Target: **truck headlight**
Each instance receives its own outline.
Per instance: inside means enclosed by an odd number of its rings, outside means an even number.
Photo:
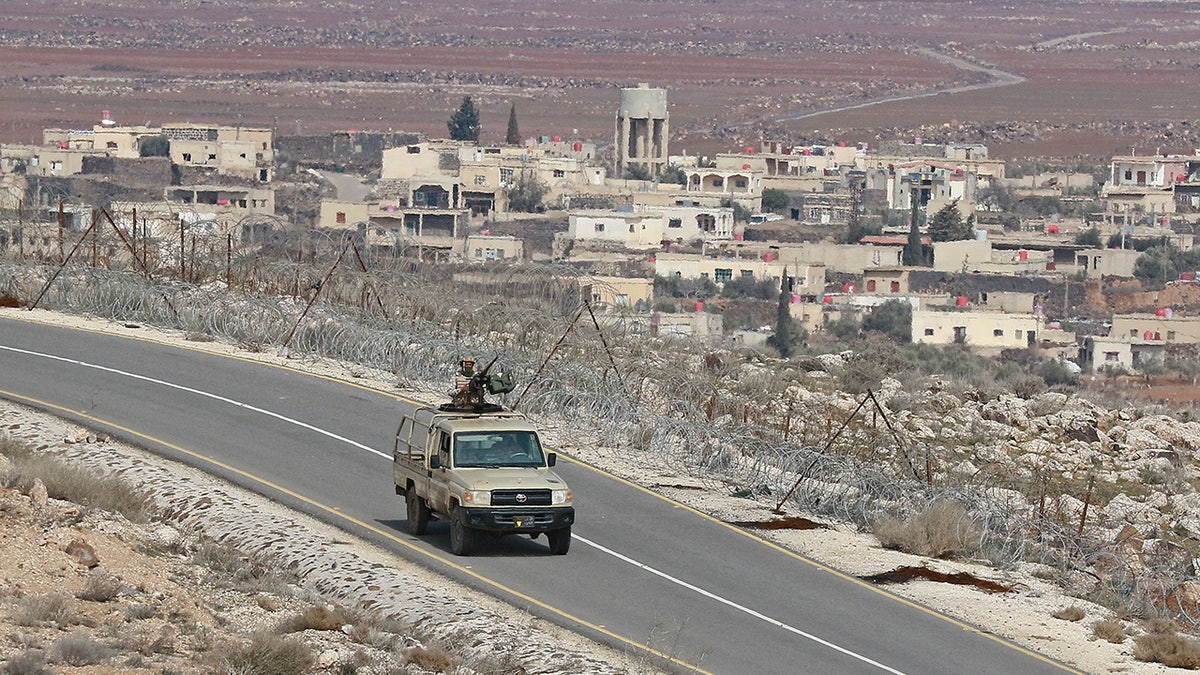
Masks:
[[[487,506],[491,504],[490,495],[490,491],[482,490],[484,491],[465,491],[463,494],[463,499],[464,505],[470,505]]]
[[[551,494],[552,496],[552,505],[558,505],[570,503],[572,499],[572,494],[570,490],[553,490]]]

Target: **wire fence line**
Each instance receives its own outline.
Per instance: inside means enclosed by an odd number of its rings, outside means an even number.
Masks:
[[[468,267],[465,281],[426,278],[401,263],[389,272],[342,271],[337,274],[295,264],[261,265],[255,287],[276,292],[250,294],[212,283],[202,286],[83,266],[70,266],[48,289],[40,305],[65,312],[154,325],[217,338],[256,350],[288,348],[293,354],[333,358],[392,373],[401,381],[436,387],[465,353],[483,364],[500,354],[499,367],[521,374],[540,374],[500,400],[532,415],[567,419],[596,436],[596,442],[629,454],[650,453],[717,490],[774,501],[792,489],[788,507],[868,529],[881,515],[917,514],[940,502],[953,501],[966,509],[959,529],[975,536],[978,556],[1003,569],[1028,561],[1045,564],[1064,577],[1084,575],[1098,595],[1131,611],[1170,613],[1200,624],[1200,610],[1188,584],[1195,571],[1190,558],[1170,546],[1139,552],[1100,538],[1095,527],[1081,528],[1068,519],[1035,507],[1037,480],[981,471],[972,481],[952,480],[941,469],[948,461],[935,447],[900,447],[875,414],[845,422],[854,400],[846,394],[805,395],[773,364],[739,370],[728,363],[733,358],[692,341],[651,337],[634,316],[602,315],[599,334],[589,320],[568,325],[579,304],[578,287],[567,271],[551,268],[537,272],[511,272],[492,286]],[[49,266],[0,262],[0,294],[27,304],[40,294],[54,271]],[[846,423],[835,444],[827,442],[835,428]]]

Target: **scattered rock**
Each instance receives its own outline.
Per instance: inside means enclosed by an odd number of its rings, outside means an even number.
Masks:
[[[94,549],[89,543],[82,539],[77,538],[72,540],[65,546],[64,550],[76,564],[90,569],[99,565],[100,560]]]
[[[39,507],[45,507],[48,502],[48,490],[40,477],[35,478],[29,492],[29,496],[33,504]]]

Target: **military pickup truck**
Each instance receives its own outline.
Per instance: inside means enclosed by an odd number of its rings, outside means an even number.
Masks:
[[[556,454],[543,449],[535,426],[521,414],[503,409],[478,411],[459,410],[422,406],[403,418],[395,434],[393,474],[396,494],[405,496],[408,530],[414,535],[424,535],[430,520],[445,519],[450,523],[450,546],[454,555],[469,555],[481,537],[523,533],[534,539],[545,533],[552,554],[567,554],[575,515],[570,488],[551,468],[556,464]]]

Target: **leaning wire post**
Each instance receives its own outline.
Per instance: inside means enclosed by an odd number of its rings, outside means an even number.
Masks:
[[[510,408],[515,411],[532,386],[537,380],[550,360],[562,345],[582,315],[586,305],[581,305],[564,332],[539,366],[533,377],[529,381],[516,400]]]
[[[54,273],[46,283],[35,300],[28,308],[31,311],[35,309],[58,277],[86,239],[88,235],[96,226],[96,222],[94,218],[92,223],[87,230],[85,230],[68,255],[67,254]]]
[[[344,245],[337,258],[309,300],[303,312],[299,315],[288,334],[280,347],[286,348],[290,342],[300,324],[304,319],[319,296],[328,283],[334,272],[340,264],[351,242],[347,241],[346,245]]]
[[[868,389],[868,396],[864,396],[850,415],[845,419],[837,430],[798,476],[792,486],[778,503],[772,511],[777,514],[783,514],[782,505],[788,501],[815,464],[832,446],[837,439],[861,411],[871,397]]]

